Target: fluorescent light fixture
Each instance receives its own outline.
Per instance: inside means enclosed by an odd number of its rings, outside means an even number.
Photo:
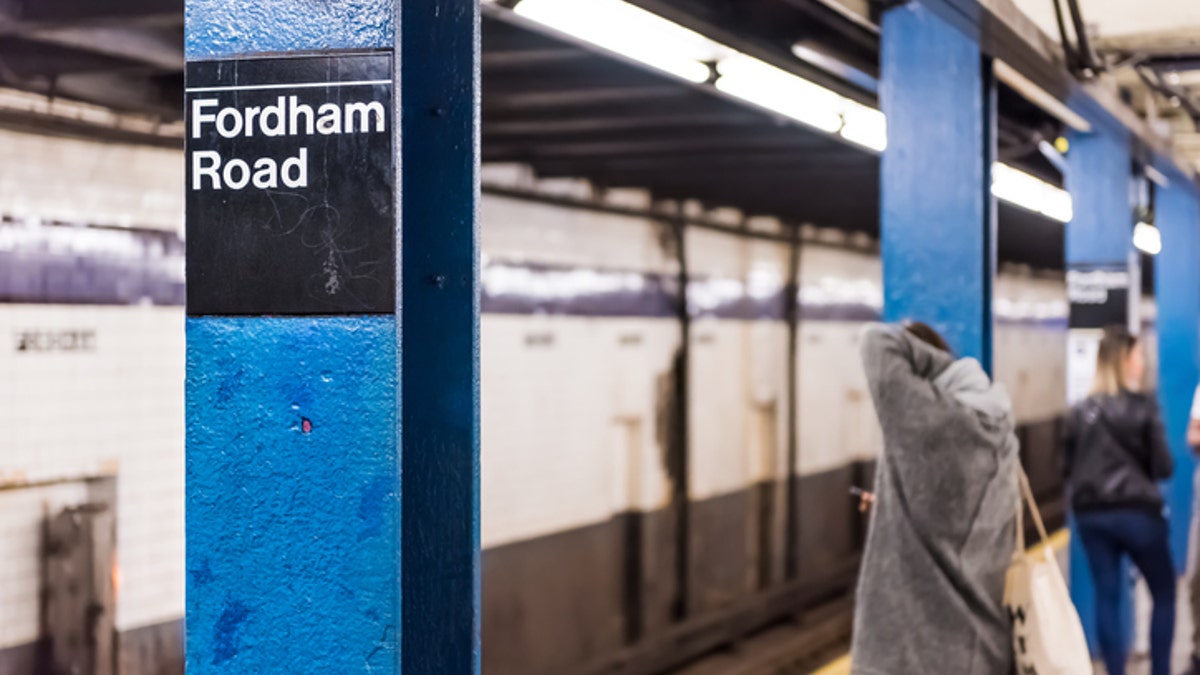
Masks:
[[[844,121],[844,125],[840,132],[845,139],[877,152],[885,151],[887,144],[886,117],[881,111],[848,99],[846,99],[842,114]]]
[[[1138,222],[1134,228],[1132,240],[1135,247],[1145,253],[1152,255],[1158,255],[1162,249],[1162,244],[1160,232],[1155,226],[1145,222]]]
[[[1069,222],[1073,215],[1072,202],[1069,193],[1036,177],[1001,163],[994,163],[992,167],[993,178],[991,191],[996,198],[1064,223]]]
[[[671,21],[620,0],[523,0],[514,8],[518,14],[554,29],[687,81],[702,83],[709,80],[711,73],[709,63],[716,63],[719,75],[715,85],[721,91],[830,134],[840,135],[848,141],[878,152],[886,147],[886,127],[883,114],[810,81],[733,49]]]
[[[844,98],[831,91],[757,59],[739,53],[730,56],[719,63],[718,69],[720,76],[716,83],[717,89],[829,133],[836,133],[844,126],[841,114]]]
[[[685,80],[701,84],[709,79],[710,70],[704,61],[718,61],[728,49],[709,38],[654,14],[619,0],[523,0],[514,8],[518,14],[580,39]]]
[[[887,147],[886,116],[881,112],[775,66],[735,50],[687,28],[621,0],[521,0],[514,10],[522,16],[682,79],[696,83],[708,82],[711,74],[709,63],[715,63],[719,77],[714,85],[723,92],[878,153]],[[992,193],[998,198],[1064,223],[1072,219],[1072,205],[1069,193],[1022,171],[997,163],[993,165]],[[795,53],[811,59],[810,51],[796,47]],[[1086,121],[1067,119],[1077,128],[1086,125]],[[1005,69],[1009,81],[1016,77],[1012,68]]]
[[[1073,218],[1073,202],[1071,196],[1066,190],[1047,184],[1042,205],[1039,211],[1044,215],[1063,223],[1069,223]]]

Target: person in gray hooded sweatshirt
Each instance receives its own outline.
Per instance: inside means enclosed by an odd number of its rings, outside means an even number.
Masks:
[[[1018,498],[1018,450],[1010,401],[1002,387],[993,384],[976,359],[954,359],[941,337],[925,324],[866,326],[860,337],[861,356],[885,443],[878,463],[873,510],[858,585],[851,656],[852,675],[1010,675],[1014,667],[1010,619],[1002,603],[1006,572],[1013,556]]]

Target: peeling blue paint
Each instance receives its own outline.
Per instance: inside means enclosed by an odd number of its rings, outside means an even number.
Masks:
[[[888,117],[888,144],[881,165],[881,254],[884,284],[884,320],[893,321],[910,319],[928,322],[939,330],[958,354],[977,358],[990,370],[991,340],[991,280],[994,269],[994,215],[989,193],[988,126],[995,123],[985,91],[980,48],[976,42],[921,3],[910,3],[889,9],[884,16],[881,49],[881,104]]]
[[[237,368],[223,374],[216,393],[215,402],[221,405],[229,403],[240,388],[241,384],[241,379],[245,372],[243,368]]]
[[[1200,375],[1200,267],[1196,264],[1200,255],[1200,194],[1189,180],[1172,172],[1171,184],[1158,194],[1155,223],[1161,231],[1163,250],[1155,261],[1158,346],[1158,394],[1169,442],[1175,461],[1176,470],[1166,489],[1167,503],[1170,516],[1172,550],[1177,571],[1182,574],[1186,569],[1193,500],[1195,459],[1186,439],[1191,413],[1192,400]]]
[[[1130,191],[1131,146],[1128,130],[1109,128],[1105,125],[1090,133],[1072,132],[1068,134],[1070,150],[1067,156],[1068,166],[1065,182],[1073,202],[1073,219],[1065,228],[1065,257],[1067,266],[1085,264],[1126,265],[1130,249],[1133,217]],[[1077,608],[1092,651],[1098,655],[1098,643],[1094,583],[1079,536],[1071,536],[1069,548],[1069,582],[1072,598]],[[1127,639],[1132,640],[1132,596],[1125,588],[1120,599]],[[1070,520],[1071,532],[1075,532],[1073,520]]]
[[[201,558],[198,563],[189,569],[192,587],[196,589],[202,588],[212,582],[215,578],[213,574],[207,558]]]
[[[1133,219],[1130,190],[1131,139],[1126,129],[1084,133],[1071,131],[1069,135],[1068,171],[1064,177],[1073,202],[1073,217],[1065,230],[1065,255],[1067,264],[1126,264],[1131,246]]]
[[[249,613],[249,609],[239,601],[233,601],[227,604],[216,624],[213,631],[213,665],[220,665],[235,658],[238,652],[238,634]]]
[[[380,643],[386,626],[400,626],[399,553],[399,461],[395,391],[397,387],[396,321],[393,316],[193,318],[187,320],[188,401],[187,508],[188,564],[187,625],[188,673],[361,672],[367,653],[377,673],[399,673],[394,641]],[[293,408],[299,394],[305,400],[303,413],[314,421],[309,435],[295,432],[301,418]],[[240,373],[232,387],[230,373]]]
[[[386,505],[396,499],[394,476],[378,476],[361,493],[359,512],[361,527],[358,537],[359,541],[372,537],[378,536],[382,533],[385,523]]]
[[[394,47],[394,19],[393,0],[261,0],[254,2],[232,2],[228,0],[187,0],[185,7],[185,54],[188,59],[218,58],[257,53],[383,48]]]

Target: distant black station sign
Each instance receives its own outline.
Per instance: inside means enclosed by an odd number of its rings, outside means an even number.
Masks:
[[[192,62],[186,72],[186,158],[187,308],[189,315],[286,315],[391,313],[395,310],[394,103],[391,53],[361,53]]]
[[[1132,276],[1126,266],[1120,265],[1097,266],[1093,265],[1071,265],[1067,272],[1067,286],[1070,305],[1069,328],[1096,329],[1112,325],[1124,325],[1128,322],[1129,302],[1129,292]]]

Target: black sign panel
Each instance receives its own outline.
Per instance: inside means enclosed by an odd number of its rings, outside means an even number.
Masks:
[[[1102,328],[1112,325],[1126,325],[1129,319],[1129,290],[1132,277],[1125,265],[1093,266],[1074,265],[1067,270],[1067,282],[1070,307],[1069,328]]]
[[[392,313],[395,308],[395,208],[392,53],[386,52],[356,53],[188,63],[186,76],[187,178],[186,218],[187,310],[189,315],[286,315]]]

